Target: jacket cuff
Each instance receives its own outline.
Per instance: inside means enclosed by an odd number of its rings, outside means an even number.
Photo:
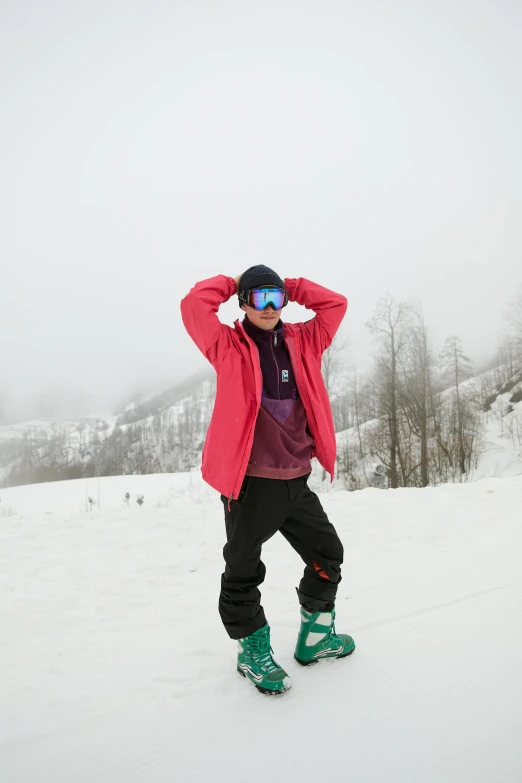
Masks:
[[[289,301],[295,301],[295,290],[297,283],[297,278],[285,278],[284,281],[285,289],[287,290],[288,294]]]
[[[223,276],[226,280],[228,285],[228,295],[227,300],[237,293],[237,290],[235,280],[231,277],[227,275],[223,275]]]

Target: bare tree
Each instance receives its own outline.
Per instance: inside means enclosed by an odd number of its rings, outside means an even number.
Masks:
[[[407,343],[407,330],[410,314],[408,305],[398,301],[389,294],[379,300],[374,316],[366,326],[378,341],[380,346],[380,353],[377,360],[377,377],[379,393],[380,415],[386,422],[389,433],[389,459],[383,462],[388,465],[390,485],[393,489],[399,486],[398,467],[398,461],[400,449],[398,412],[399,408],[399,364],[401,356]]]
[[[324,353],[322,359],[322,372],[325,386],[329,396],[334,392],[336,384],[339,379],[340,371],[342,364],[342,355],[348,346],[348,341],[339,330],[335,336],[331,344]]]
[[[427,486],[429,482],[429,446],[430,429],[429,424],[433,417],[433,405],[432,382],[433,356],[428,344],[428,335],[421,304],[418,303],[411,308],[411,313],[408,349],[403,360],[404,380],[401,389],[401,407],[410,430],[413,435],[418,439],[420,448],[419,462],[420,470],[420,486]]]
[[[468,356],[463,351],[461,338],[452,334],[446,341],[441,356],[445,368],[455,385],[455,396],[456,404],[453,416],[455,440],[457,451],[456,456],[461,475],[466,474],[466,464],[465,431],[464,423],[468,412],[461,394],[461,384],[471,376],[471,362]]]

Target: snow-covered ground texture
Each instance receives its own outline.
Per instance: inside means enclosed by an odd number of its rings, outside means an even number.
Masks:
[[[262,598],[272,629],[275,656],[293,678],[293,690],[280,697],[262,696],[235,668],[236,645],[224,633],[217,610],[224,530],[220,498],[193,474],[118,477],[99,481],[99,508],[85,512],[85,494],[98,501],[98,481],[75,481],[13,488],[1,491],[0,544],[0,783],[96,783],[289,782],[310,783],[330,778],[368,783],[520,783],[522,779],[522,569],[522,476],[426,489],[325,493],[322,502],[345,543],[345,565],[337,603],[337,630],[352,633],[358,647],[351,657],[301,669],[292,658],[300,618],[294,588],[300,577],[302,563],[280,535],[264,546],[267,575]]]

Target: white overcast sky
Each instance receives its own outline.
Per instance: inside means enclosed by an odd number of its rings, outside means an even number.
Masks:
[[[91,395],[89,405],[104,410],[133,389],[160,387],[206,365],[182,328],[178,301],[195,281],[222,272],[234,276],[256,262],[270,265],[282,276],[304,276],[347,294],[350,305],[343,329],[351,344],[351,359],[363,369],[372,345],[364,326],[384,292],[422,300],[437,350],[447,334],[458,333],[475,360],[493,351],[507,304],[522,280],[522,5],[518,0],[472,1],[241,0],[51,1],[0,0],[0,393],[16,407],[46,388],[74,397],[79,390]],[[239,313],[235,300],[220,311],[229,324]],[[295,306],[284,315],[290,320],[309,315]]]

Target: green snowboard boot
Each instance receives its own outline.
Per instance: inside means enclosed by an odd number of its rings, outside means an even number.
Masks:
[[[270,628],[266,623],[262,628],[249,636],[238,640],[238,654],[237,669],[240,674],[248,678],[256,687],[262,693],[270,695],[284,693],[292,687],[292,681],[285,671],[274,661],[270,644]]]
[[[297,640],[294,656],[298,663],[305,666],[315,663],[319,660],[326,658],[342,658],[351,654],[355,648],[355,643],[349,635],[335,633],[335,608],[330,612],[320,612],[310,613],[301,606],[301,625]]]

